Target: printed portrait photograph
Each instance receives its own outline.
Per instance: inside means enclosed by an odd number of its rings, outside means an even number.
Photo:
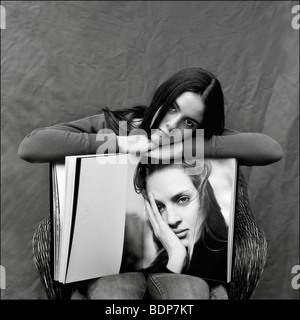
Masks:
[[[186,304],[193,299],[197,314],[205,300],[298,301],[300,288],[299,237],[299,50],[300,1],[8,1],[0,3],[1,41],[1,225],[0,297],[2,301],[23,300],[35,301],[54,300],[99,300],[102,307],[98,315],[125,314],[123,309],[111,309],[105,313],[106,303],[118,305],[122,301],[135,301],[138,307],[159,299],[163,305],[171,300]],[[147,315],[148,310],[128,308],[137,319]]]

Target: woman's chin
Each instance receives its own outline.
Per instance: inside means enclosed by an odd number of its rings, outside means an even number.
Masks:
[[[188,237],[184,237],[186,238],[180,239],[180,240],[184,247],[187,248],[188,248],[189,244],[189,240]]]

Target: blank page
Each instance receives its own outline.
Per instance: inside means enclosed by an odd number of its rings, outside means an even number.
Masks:
[[[127,188],[127,164],[110,163],[109,164],[108,157],[81,158],[81,164],[78,194],[78,199],[73,237],[66,282],[73,282],[118,273],[120,268],[123,250],[126,208]],[[124,163],[126,163],[126,159],[127,155],[120,155],[117,157],[125,157]]]

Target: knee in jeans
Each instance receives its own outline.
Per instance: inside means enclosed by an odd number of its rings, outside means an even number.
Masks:
[[[196,298],[207,299],[209,299],[210,289],[210,288],[207,282],[204,280],[200,278],[194,277],[187,277],[187,278],[183,280],[182,285],[184,289],[186,292],[190,291],[192,295]]]
[[[148,284],[149,296],[155,299],[209,299],[210,288],[206,281],[202,279],[195,277],[187,275],[177,274],[150,274]]]
[[[88,287],[87,294],[88,299],[143,299],[146,293],[146,279],[142,273],[124,273],[120,274],[102,277],[91,282]]]

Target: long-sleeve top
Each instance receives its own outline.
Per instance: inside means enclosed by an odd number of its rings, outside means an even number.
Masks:
[[[105,115],[101,113],[71,122],[58,124],[48,127],[44,127],[36,129],[26,136],[19,145],[18,153],[21,158],[30,162],[55,162],[64,161],[65,156],[95,154],[103,142],[111,144],[112,149],[118,152],[118,148],[116,136],[110,131],[112,137],[115,136],[115,139],[99,139],[99,131],[103,133],[105,129],[109,129],[105,119]],[[238,159],[240,165],[245,165],[249,166],[256,165],[267,165],[279,161],[283,154],[281,146],[272,138],[264,134],[258,133],[243,133],[230,129],[225,129],[222,135],[216,135],[204,140],[204,156],[207,158],[234,158]]]

